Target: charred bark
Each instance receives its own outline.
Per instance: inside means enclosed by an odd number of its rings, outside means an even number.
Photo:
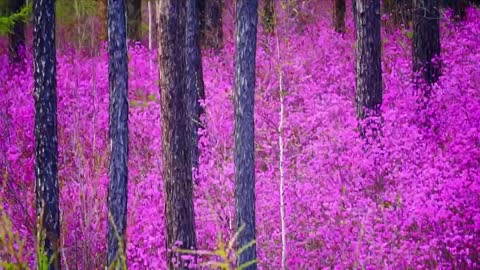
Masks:
[[[239,248],[245,246],[255,239],[255,162],[254,153],[255,149],[254,144],[255,139],[254,130],[254,113],[256,50],[257,16],[258,0],[237,0],[236,4],[235,63],[234,115],[235,121],[234,135],[235,143],[234,157],[235,167],[235,192],[236,228],[237,232],[242,226],[245,226],[237,238],[237,244]],[[242,253],[238,258],[238,266],[256,259],[256,245],[254,245]],[[256,269],[258,265],[254,264],[244,269],[252,270]]]
[[[59,197],[59,190],[57,174],[58,149],[57,132],[57,109],[56,86],[56,59],[55,36],[55,0],[44,0],[42,1],[34,1],[33,8],[34,26],[33,24],[34,48],[34,89],[35,111],[35,173],[36,179],[35,183],[36,198],[37,232],[43,234],[44,239],[39,239],[42,243],[38,243],[43,249],[48,259],[52,261],[48,268],[49,270],[60,269],[60,254],[59,250],[60,242]]]
[[[357,0],[356,3],[356,84],[356,111],[358,119],[364,119],[369,116],[378,114],[382,103],[382,78],[381,61],[380,4],[380,0]]]
[[[440,70],[440,63],[433,60],[440,55],[440,25],[439,0],[416,0],[414,13],[413,36],[413,69],[415,73],[420,72],[421,75],[420,80],[416,83],[425,83],[428,85],[434,84],[438,79],[441,73]],[[425,96],[430,95],[429,90],[425,90]]]
[[[25,22],[21,21],[16,21],[12,32],[9,36],[9,46],[10,58],[12,62],[17,63],[21,61],[24,57],[25,47]],[[25,0],[9,0],[9,8],[12,13],[16,13],[20,12],[25,5]]]
[[[126,33],[125,2],[122,0],[108,0],[107,16],[108,34],[109,76],[110,104],[110,140],[111,154],[109,170],[110,179],[108,193],[108,208],[109,214],[107,240],[107,266],[112,266],[116,269],[126,269],[126,245],[127,208],[128,154],[128,73]]]
[[[199,35],[199,21],[197,4],[199,0],[187,0],[186,48],[186,84],[188,100],[188,113],[191,125],[192,137],[192,166],[198,169],[198,161],[200,153],[198,147],[198,129],[202,127],[200,120],[201,116],[203,113],[203,108],[200,103],[200,100],[204,100],[205,97],[204,86],[202,64]]]
[[[193,198],[193,188],[191,158],[191,127],[188,115],[188,96],[185,77],[186,69],[186,31],[179,31],[179,29],[186,29],[187,18],[186,14],[187,0],[165,0],[160,2],[159,11],[159,59],[160,81],[163,161],[163,176],[165,184],[165,208],[167,249],[178,247],[185,249],[196,249],[196,243]],[[191,261],[185,260],[180,256],[168,251],[167,259],[168,269],[187,269]],[[177,266],[172,262],[174,258],[181,266]]]

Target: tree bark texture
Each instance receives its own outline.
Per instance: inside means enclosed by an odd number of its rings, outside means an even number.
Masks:
[[[127,24],[128,37],[130,40],[137,41],[141,40],[142,36],[142,28],[141,26],[142,22],[141,17],[141,0],[126,0],[127,6],[127,20],[128,26]]]
[[[25,53],[25,22],[21,21],[16,21],[14,25],[13,32],[9,36],[9,46],[10,58],[12,62],[16,63],[20,62],[23,58],[23,54]],[[9,8],[12,13],[16,13],[20,12],[25,5],[25,0],[9,0]]]
[[[345,0],[335,0],[335,4],[334,21],[334,27],[336,32],[341,33],[345,32],[345,20],[346,4]]]
[[[262,15],[263,21],[263,28],[266,33],[273,33],[275,28],[275,4],[274,0],[264,0],[263,13],[263,17]]]
[[[186,83],[188,102],[188,114],[190,121],[192,133],[192,166],[198,169],[198,161],[200,153],[198,146],[198,129],[201,128],[200,119],[203,109],[200,103],[205,97],[203,75],[201,54],[200,45],[199,27],[198,4],[198,0],[187,0],[187,13],[186,36]]]
[[[380,4],[380,0],[357,0],[356,3],[356,84],[356,110],[358,119],[364,119],[372,113],[375,114],[379,111],[382,100],[382,78],[381,61]]]
[[[128,151],[128,64],[126,36],[125,2],[122,0],[108,0],[107,16],[108,34],[109,76],[110,104],[110,121],[109,125],[110,133],[110,143],[111,153],[109,169],[109,173],[110,179],[108,193],[108,206],[109,214],[107,240],[107,266],[114,266],[114,269],[125,269],[125,264],[127,213]]]
[[[165,185],[165,205],[167,249],[171,249],[175,246],[185,249],[196,249],[196,242],[193,197],[193,188],[191,158],[191,139],[190,120],[188,116],[188,96],[185,77],[186,71],[186,36],[185,32],[187,19],[186,14],[187,0],[162,0],[159,7],[159,59],[160,81],[163,160],[163,174]],[[178,255],[168,252],[167,261],[169,269],[186,269],[190,261],[185,261]],[[175,266],[171,259],[175,259],[181,266]]]
[[[208,48],[212,48],[218,50],[223,47],[223,29],[222,20],[223,4],[223,0],[199,0],[200,18],[201,42],[203,47]]]
[[[440,63],[431,60],[440,55],[440,25],[439,0],[415,0],[414,20],[413,29],[413,71],[421,73],[421,78],[426,84],[430,85],[436,82],[440,75]],[[428,91],[424,94],[429,95]]]
[[[235,148],[234,152],[235,172],[235,194],[236,226],[237,231],[244,225],[243,231],[241,231],[237,240],[237,247],[241,248],[255,239],[255,163],[254,154],[255,150],[254,143],[255,139],[254,130],[254,111],[256,52],[257,16],[258,0],[237,0],[236,5],[235,57],[235,77],[234,100],[234,113],[235,123],[234,132]],[[238,266],[256,259],[256,245],[254,245],[242,253],[238,258]],[[256,263],[246,268],[250,270],[257,269]]]
[[[57,121],[56,74],[55,22],[55,0],[38,0],[33,2],[33,12],[34,22],[33,29],[34,41],[34,90],[35,112],[35,177],[37,228],[37,233],[42,230],[45,234],[45,239],[42,247],[49,260],[53,260],[48,269],[60,269],[60,255],[59,251],[60,239],[59,198],[59,190],[57,174],[58,147],[57,134]]]

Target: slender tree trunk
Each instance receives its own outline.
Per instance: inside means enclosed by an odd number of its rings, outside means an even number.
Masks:
[[[128,152],[128,72],[126,34],[125,1],[121,0],[108,0],[108,12],[107,16],[108,24],[108,44],[109,66],[110,111],[110,138],[111,156],[109,170],[110,180],[108,194],[108,207],[109,213],[107,243],[107,265],[110,266],[114,265],[114,269],[126,269],[126,242],[127,210]]]
[[[345,19],[346,5],[345,0],[335,0],[335,4],[334,21],[334,27],[336,32],[341,33],[345,32]]]
[[[223,0],[199,0],[200,16],[201,20],[200,24],[201,34],[201,42],[203,47],[209,48],[213,48],[217,50],[223,47],[223,29],[222,20],[223,4]]]
[[[161,107],[163,166],[163,175],[165,183],[165,209],[167,236],[166,244],[168,249],[178,246],[183,249],[196,249],[196,243],[193,198],[193,188],[191,158],[191,126],[188,117],[188,96],[185,77],[186,71],[186,53],[185,46],[186,42],[187,0],[162,0],[159,7],[159,56]],[[186,269],[188,267],[175,267],[172,261],[174,257],[183,266],[190,263],[172,252],[167,252],[167,261],[169,269],[179,268]],[[178,240],[180,245],[175,245]]]
[[[133,41],[137,41],[141,40],[142,35],[141,34],[141,22],[142,24],[141,15],[141,0],[126,0],[127,4],[127,22],[128,24],[127,28],[128,34],[128,38]]]
[[[454,11],[454,16],[457,21],[460,21],[465,19],[466,17],[466,10],[467,4],[466,0],[455,0]]]
[[[438,0],[416,0],[414,15],[413,44],[413,71],[421,73],[421,78],[426,84],[430,85],[436,82],[440,75],[440,63],[431,60],[440,55],[440,37],[439,22],[440,18],[439,9],[439,4]],[[430,93],[427,89],[424,94],[428,97]]]
[[[33,33],[34,37],[34,82],[35,118],[35,155],[36,195],[37,233],[45,232],[43,245],[39,243],[44,250],[49,260],[53,260],[48,269],[60,269],[60,254],[59,250],[60,240],[59,199],[59,191],[57,173],[58,150],[57,129],[56,67],[55,28],[55,0],[44,0],[42,1],[34,1],[33,9],[34,25]]]
[[[274,32],[275,24],[275,4],[274,0],[264,0],[263,13],[263,28],[266,33],[272,33]]]
[[[407,28],[412,19],[411,13],[413,0],[385,0],[383,8],[385,13],[391,16],[391,20],[395,26],[402,24]]]
[[[187,58],[186,69],[186,79],[187,95],[189,99],[188,104],[188,113],[191,124],[192,134],[192,166],[198,168],[199,151],[198,146],[198,130],[201,126],[200,121],[200,117],[203,112],[203,109],[200,104],[199,99],[203,100],[205,97],[202,65],[200,45],[199,34],[199,28],[198,5],[197,0],[187,0],[187,14],[186,37],[186,54]]]
[[[99,28],[100,26],[99,33],[99,37],[101,41],[103,41],[107,40],[107,0],[98,0],[98,14],[100,22],[99,23]]]
[[[235,122],[234,136],[235,142],[235,193],[236,227],[237,232],[243,225],[244,228],[239,235],[237,241],[238,247],[244,247],[255,239],[255,163],[254,154],[255,150],[254,143],[255,139],[254,132],[254,114],[255,70],[257,19],[258,0],[237,0],[236,4],[235,63],[235,88],[234,92]],[[238,265],[244,264],[256,259],[256,245],[254,245],[242,253],[238,258]],[[244,269],[252,270],[256,269],[258,265],[254,264]]]
[[[356,21],[357,23],[356,30],[356,110],[358,119],[364,119],[371,115],[376,115],[379,111],[382,101],[382,78],[381,61],[380,4],[380,0],[356,0]]]
[[[9,36],[9,44],[10,58],[12,62],[17,63],[23,59],[23,55],[25,50],[25,23],[22,21],[16,21],[14,26],[13,31]],[[16,13],[21,11],[25,4],[25,0],[9,0],[9,8],[12,13]]]

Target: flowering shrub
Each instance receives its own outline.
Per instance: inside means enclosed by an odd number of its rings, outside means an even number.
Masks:
[[[305,25],[302,35],[280,30],[281,59],[275,56],[275,40],[260,34],[257,54],[256,123],[256,164],[257,246],[260,268],[279,269],[281,249],[280,235],[278,145],[279,80],[277,69],[284,75],[285,102],[285,158],[287,246],[287,263],[290,269],[418,269],[480,269],[480,136],[480,11],[469,8],[466,21],[455,25],[447,19],[442,21],[442,75],[426,108],[422,107],[411,81],[411,44],[407,30],[383,32],[383,68],[384,92],[382,137],[368,145],[358,134],[354,108],[354,74],[353,33],[336,34],[327,19]],[[106,51],[103,47],[96,57],[79,56],[72,49],[58,52],[57,76],[59,156],[59,177],[61,193],[63,264],[84,269],[101,268],[105,261],[106,200],[108,181],[108,67]],[[158,82],[156,55],[137,44],[129,49],[130,146],[127,251],[129,269],[165,269],[165,238]],[[204,122],[207,128],[202,130],[200,168],[196,173],[195,198],[196,224],[199,250],[216,250],[218,235],[226,242],[234,235],[233,98],[233,43],[229,39],[220,55],[203,54],[206,93]],[[33,128],[34,124],[32,58],[27,53],[27,63],[21,70],[9,65],[7,55],[0,56],[0,115],[0,164],[2,172],[1,203],[29,248],[25,260],[34,261],[34,161]]]

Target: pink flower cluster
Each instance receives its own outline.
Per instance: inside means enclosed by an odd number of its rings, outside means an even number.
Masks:
[[[330,21],[320,20],[305,27],[302,34],[286,33],[280,36],[281,59],[276,58],[274,38],[259,36],[257,59],[256,119],[256,175],[257,247],[261,269],[279,269],[281,249],[279,202],[279,150],[277,129],[279,121],[279,68],[284,76],[285,104],[285,158],[287,246],[287,263],[290,269],[480,269],[480,113],[480,11],[469,8],[467,21],[455,24],[446,19],[442,21],[442,76],[426,109],[422,109],[411,81],[411,43],[405,30],[391,30],[383,32],[383,70],[384,74],[383,135],[377,143],[367,145],[358,135],[354,109],[354,73],[353,34],[337,35],[331,28]],[[106,52],[103,48],[96,57],[85,57],[69,50],[58,52],[58,97],[59,177],[61,192],[63,263],[75,268],[88,269],[100,268],[105,261],[106,209],[108,154],[108,68]],[[155,55],[139,45],[129,49],[130,143],[128,217],[128,262],[130,269],[165,269],[165,233],[161,157],[160,116],[157,63]],[[232,97],[234,45],[228,39],[220,55],[204,54],[204,77],[206,86],[205,115],[201,141],[201,166],[196,174],[195,197],[196,224],[199,249],[215,249],[219,235],[227,242],[234,233],[233,108]],[[34,123],[32,59],[30,54],[23,69],[7,68],[8,56],[3,54],[0,58],[0,164],[3,175],[0,192],[2,203],[28,248],[27,259],[32,260],[34,252],[34,154],[33,127]]]

